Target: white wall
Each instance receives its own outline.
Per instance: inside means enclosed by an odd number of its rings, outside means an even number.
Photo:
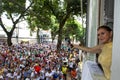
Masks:
[[[105,13],[104,8],[105,2],[104,4],[105,1],[104,0],[100,0],[100,16],[99,14],[100,18],[99,16],[100,21],[100,25],[103,25],[105,23],[104,19]]]
[[[90,47],[95,46],[97,43],[97,31],[98,23],[98,19],[99,5],[99,0],[90,0],[88,8],[89,11],[88,16],[88,27],[87,25],[88,31],[87,33],[88,37],[87,41],[88,40],[87,44],[88,42],[87,46]],[[91,59],[96,59],[93,57],[96,57],[92,54],[88,54],[88,55],[90,58]]]
[[[115,4],[113,5],[115,5],[114,10],[114,27],[113,25],[114,29],[113,27],[114,31],[112,32],[114,32],[113,41],[113,50],[112,61],[112,65],[111,69],[112,71],[111,76],[111,80],[120,80],[120,0],[115,0]]]

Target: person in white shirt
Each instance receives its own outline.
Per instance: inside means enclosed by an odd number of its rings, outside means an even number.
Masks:
[[[52,76],[52,74],[51,70],[48,70],[45,74],[46,80],[51,80]]]

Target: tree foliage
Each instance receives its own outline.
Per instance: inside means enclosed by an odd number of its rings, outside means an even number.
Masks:
[[[53,36],[52,38],[54,39],[57,33],[58,35],[58,42],[57,47],[59,51],[60,49],[61,44],[63,37],[64,39],[64,31],[65,31],[71,35],[75,34],[77,35],[75,36],[80,35],[75,33],[76,32],[74,31],[79,32],[79,30],[77,24],[73,23],[65,23],[69,20],[67,19],[73,18],[74,15],[81,15],[81,11],[80,0],[28,0],[30,4],[26,8],[26,0],[3,0],[2,3],[2,13],[6,12],[6,14],[7,18],[11,20],[13,24],[13,25],[10,31],[7,31],[6,27],[2,20],[2,18],[0,18],[0,25],[1,25],[3,29],[6,33],[8,37],[8,44],[11,45],[12,43],[10,39],[11,39],[13,32],[16,27],[16,24],[20,22],[22,20],[27,20],[29,24],[31,31],[39,30],[40,28],[45,29],[51,29],[51,32]],[[88,0],[83,0],[83,7],[86,6],[86,1]],[[86,12],[86,8],[85,9],[84,7],[83,12]],[[0,17],[2,15],[1,13]]]
[[[49,10],[45,8],[47,7],[44,6],[44,0],[35,0],[33,5],[32,6],[30,10],[29,15],[27,18],[29,24],[30,26],[30,28],[33,32],[37,26],[38,29],[39,28],[48,29],[49,24],[50,26],[51,20]]]
[[[17,24],[18,23],[22,20],[26,18],[25,17],[28,13],[29,9],[33,3],[31,1],[31,4],[26,8],[25,9],[25,4],[26,0],[18,0],[20,1],[16,0],[2,0],[2,11],[0,15],[0,24],[7,36],[7,40],[8,46],[11,46],[12,45],[12,41],[11,40],[12,36]],[[9,30],[8,32],[7,27],[4,23],[2,19],[2,15],[5,14],[7,18],[7,19],[11,20],[11,21],[13,25],[11,26],[11,30]]]
[[[20,13],[24,11],[25,9],[25,4],[26,0],[17,0],[19,1],[13,0],[2,0],[3,5],[2,6],[3,10],[6,11],[11,14],[12,13],[16,13],[14,14],[19,13]]]
[[[81,10],[80,6],[81,8],[80,4],[80,0],[46,0],[45,5],[46,6],[47,6],[50,11],[51,9],[50,13],[51,13],[55,16],[57,21],[58,21],[59,25],[58,36],[58,42],[57,46],[58,50],[60,50],[62,39],[63,33],[63,29],[65,24],[69,18],[75,15],[80,15],[81,14]]]

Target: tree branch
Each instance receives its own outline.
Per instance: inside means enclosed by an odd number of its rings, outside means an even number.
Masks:
[[[23,17],[26,11],[32,6],[33,2],[31,2],[31,4],[23,11],[19,17],[15,22],[15,23],[19,23],[18,22],[21,18],[22,17]]]
[[[5,27],[2,21],[2,20],[0,16],[0,24],[3,29],[7,34],[8,32]]]

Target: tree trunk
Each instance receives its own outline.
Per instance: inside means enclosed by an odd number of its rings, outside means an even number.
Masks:
[[[58,35],[58,39],[57,48],[58,52],[59,52],[61,48],[62,38],[62,31],[64,24],[61,23],[59,27]]]
[[[7,42],[8,46],[12,46],[12,39],[11,41],[12,36],[10,32],[9,32],[7,36]]]
[[[61,48],[62,38],[62,31],[65,23],[68,18],[69,18],[70,14],[69,12],[65,17],[64,16],[61,22],[60,22],[58,34],[58,41],[57,45],[57,49],[59,52]]]
[[[37,42],[40,43],[40,38],[39,31],[40,31],[38,27],[37,32]]]
[[[65,23],[65,22],[61,23],[60,24],[58,34],[58,40],[57,47],[58,53],[61,49],[62,37],[62,33],[63,27]]]

